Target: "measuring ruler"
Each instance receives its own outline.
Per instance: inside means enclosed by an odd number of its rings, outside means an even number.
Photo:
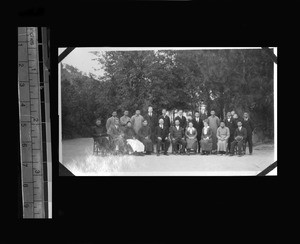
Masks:
[[[21,156],[22,188],[23,214],[23,218],[52,218],[52,176],[51,153],[50,116],[49,81],[49,71],[45,62],[49,63],[49,48],[47,34],[47,29],[42,27],[18,27],[18,82],[20,134],[20,152]]]

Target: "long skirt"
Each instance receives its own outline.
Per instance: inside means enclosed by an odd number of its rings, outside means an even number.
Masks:
[[[186,138],[187,146],[186,148],[188,149],[192,149],[196,151],[197,149],[197,138],[192,139]]]
[[[207,151],[211,151],[212,149],[212,139],[203,140],[203,139],[200,141],[202,150]]]
[[[150,152],[154,151],[153,150],[153,145],[151,140],[149,139],[143,139],[141,140],[145,147],[145,151]]]
[[[145,147],[143,143],[136,139],[135,140],[133,139],[127,139],[127,143],[130,145],[133,150],[133,152],[144,152],[144,149]]]
[[[221,141],[222,140],[218,140],[217,149],[219,151],[226,151],[227,147],[227,140]]]

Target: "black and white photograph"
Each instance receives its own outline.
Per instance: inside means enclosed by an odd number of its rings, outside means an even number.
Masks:
[[[277,48],[245,47],[204,47],[180,47],[176,48],[164,47],[146,47],[142,48],[126,47],[62,47],[58,49],[59,59],[58,69],[59,107],[59,162],[75,176],[255,176],[277,161],[277,63],[273,60],[277,55]],[[276,168],[270,174],[277,175]]]

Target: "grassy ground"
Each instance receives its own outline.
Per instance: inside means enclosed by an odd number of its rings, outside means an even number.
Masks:
[[[241,157],[233,156],[234,157],[217,155],[201,156],[203,155],[177,156],[173,155],[167,156],[162,155],[158,157],[155,154],[147,156],[109,156],[105,157],[97,156],[93,156],[93,138],[79,138],[81,139],[64,140],[62,143],[62,162],[74,175],[81,176],[95,175],[99,176],[104,175],[177,175],[255,175],[274,162],[274,144],[261,144],[254,146],[253,155],[248,155],[248,147],[246,156]]]

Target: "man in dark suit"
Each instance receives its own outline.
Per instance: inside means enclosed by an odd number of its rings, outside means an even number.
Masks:
[[[159,116],[158,120],[160,120],[162,118],[164,121],[164,127],[165,125],[168,129],[168,131],[171,125],[170,118],[168,115],[165,114],[167,113],[166,109],[162,109],[162,115]]]
[[[238,124],[238,128],[235,131],[234,136],[234,140],[231,144],[230,152],[230,156],[233,156],[234,149],[237,143],[238,149],[238,156],[242,156],[241,149],[242,151],[243,144],[245,141],[247,137],[247,131],[243,126],[242,128],[242,123],[243,122],[239,121],[236,123]]]
[[[197,130],[197,134],[198,148],[198,153],[200,153],[200,143],[201,137],[203,126],[203,122],[201,118],[200,119],[200,114],[197,110],[195,113],[195,117],[192,120],[193,125],[196,130]]]
[[[148,108],[148,112],[144,117],[145,121],[146,119],[148,123],[148,125],[151,129],[151,138],[150,138],[152,142],[152,145],[156,144],[155,128],[157,127],[158,123],[156,115],[153,113],[153,109],[150,105]]]
[[[164,125],[164,121],[161,117],[161,119],[159,119],[159,124],[156,128],[156,132],[157,146],[157,156],[160,156],[160,149],[163,143],[164,147],[164,155],[167,155],[168,157],[168,152],[167,152],[170,145],[170,142],[168,137],[169,135],[169,127],[168,127]]]
[[[230,112],[227,113],[227,118],[224,120],[225,124],[225,126],[229,128],[230,133],[230,137],[228,139],[227,151],[227,155],[229,154],[231,142],[234,140],[234,136],[235,130],[236,129],[234,124],[235,122],[233,120],[232,116]]]
[[[246,128],[247,132],[247,137],[244,144],[244,150],[246,153],[246,144],[248,141],[249,149],[249,154],[252,155],[252,139],[252,135],[254,128],[254,126],[252,121],[249,117],[248,113],[245,112],[242,121],[243,127]]]
[[[179,115],[175,117],[174,121],[179,120],[180,124],[180,128],[181,126],[184,130],[184,133],[187,126],[187,120],[185,116],[183,116],[183,110],[179,110],[178,115],[179,113]]]
[[[186,142],[184,139],[185,135],[184,130],[181,126],[180,128],[180,123],[178,119],[176,120],[175,121],[175,126],[172,126],[170,129],[170,137],[172,142],[172,146],[174,149],[174,154],[177,154],[178,152],[178,147],[176,147],[180,144],[182,145],[181,154],[185,154],[185,148],[187,143]]]

